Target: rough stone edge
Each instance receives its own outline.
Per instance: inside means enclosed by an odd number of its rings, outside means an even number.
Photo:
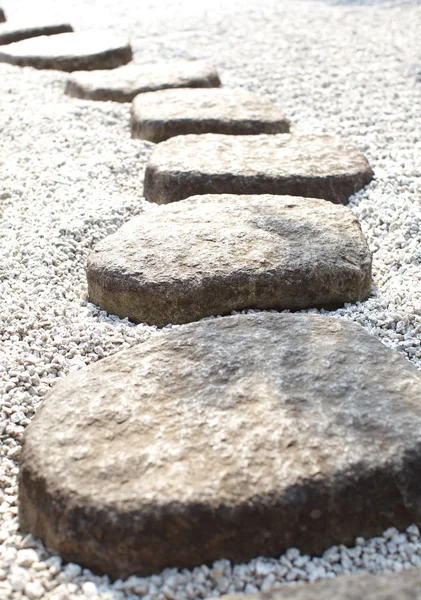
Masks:
[[[191,567],[223,557],[238,563],[257,555],[277,556],[293,545],[310,554],[320,554],[335,543],[351,544],[357,534],[368,538],[379,534],[391,525],[403,529],[421,520],[421,466],[419,458],[421,448],[421,443],[402,455],[397,465],[386,464],[361,474],[359,464],[353,465],[352,469],[324,481],[312,479],[301,481],[301,486],[292,486],[280,494],[272,493],[267,496],[268,523],[264,532],[262,526],[262,497],[251,497],[239,506],[204,506],[194,503],[145,504],[144,518],[134,520],[139,532],[133,525],[132,520],[119,515],[110,506],[111,522],[104,510],[99,512],[94,506],[83,507],[83,491],[64,499],[58,490],[34,472],[34,462],[23,444],[19,485],[20,512],[19,516],[21,529],[41,538],[47,546],[58,552],[68,561],[81,563],[98,572],[107,573],[114,577],[124,577],[133,573],[144,575],[159,571],[166,567]],[[223,543],[220,549],[205,544],[207,555],[198,557],[196,545],[203,547],[203,531],[195,523],[198,517],[202,524],[204,518],[217,543]],[[172,543],[178,533],[187,538],[184,558],[172,559]],[[97,546],[103,558],[105,547],[109,551],[106,559],[85,561],[84,546],[94,553]],[[119,562],[115,550],[116,539],[121,545],[121,538],[130,557]],[[77,530],[82,518],[88,529],[98,532],[98,539]],[[252,551],[245,551],[243,540],[255,539]],[[286,499],[293,509],[291,514],[286,514],[285,507]],[[341,516],[344,512],[350,516],[345,528]],[[293,539],[284,531],[292,529],[297,534]],[[71,534],[72,530],[78,533],[72,537],[78,540],[75,548]],[[319,509],[321,516],[313,517],[315,509]],[[186,529],[186,514],[192,521]],[[57,531],[62,535],[61,540],[54,539]],[[141,544],[146,535],[149,545]],[[364,329],[353,324],[361,334]],[[139,516],[139,505],[133,516]],[[166,551],[168,555],[157,561]],[[168,548],[161,542],[167,540]],[[49,507],[52,514],[46,515]],[[35,418],[42,412],[42,406]]]
[[[139,88],[133,92],[124,94],[121,90],[117,91],[109,89],[102,89],[88,90],[81,86],[78,81],[74,78],[69,79],[66,83],[65,90],[65,94],[71,97],[82,99],[97,101],[111,101],[123,103],[132,102],[135,97],[140,94],[163,89],[194,88],[214,88],[221,87],[221,81],[215,67],[210,67],[208,77],[199,77],[184,84],[176,85],[166,85],[158,87],[153,90],[149,88]]]
[[[81,57],[63,58],[65,57],[44,58],[33,56],[16,57],[5,52],[0,51],[0,62],[22,67],[30,67],[38,69],[57,70],[68,72],[72,72],[78,70],[85,70],[87,71],[105,69],[112,69],[126,64],[132,60],[132,49],[129,43],[125,46],[108,50],[92,55]]]
[[[24,28],[20,30],[19,29],[14,32],[3,34],[0,31],[0,45],[6,45],[20,41],[37,37],[54,35],[64,33],[69,33],[74,31],[72,26],[66,22],[62,24],[54,24],[31,28],[31,27]]]
[[[220,600],[344,600],[391,600],[392,598],[402,600],[421,600],[421,568],[412,568],[399,573],[376,574],[370,573],[356,573],[323,580],[312,583],[306,583],[295,585],[286,585],[271,591],[249,594],[234,594],[220,596]]]
[[[193,134],[205,134],[209,133],[231,135],[245,135],[276,134],[289,133],[290,122],[286,119],[282,117],[276,120],[266,121],[251,119],[228,121],[210,118],[206,119],[196,120],[185,118],[174,118],[167,120],[153,120],[149,119],[141,121],[137,121],[134,116],[132,107],[130,122],[131,132],[131,137],[135,139],[143,139],[155,143],[160,143],[172,137]]]
[[[159,204],[166,204],[182,200],[192,196],[215,193],[220,194],[256,194],[289,195],[322,199],[338,204],[347,204],[349,197],[369,184],[374,179],[374,173],[365,156],[366,169],[357,174],[347,175],[336,175],[328,177],[319,178],[323,183],[323,189],[320,189],[320,184],[317,178],[296,177],[292,178],[284,177],[280,179],[270,177],[265,174],[248,176],[231,176],[224,174],[213,175],[210,180],[209,174],[204,174],[197,171],[162,171],[161,167],[153,164],[154,154],[152,153],[145,170],[143,190],[144,196],[147,201]],[[261,190],[263,183],[266,189]]]
[[[0,23],[3,23],[7,21],[6,16],[4,11],[0,6]]]

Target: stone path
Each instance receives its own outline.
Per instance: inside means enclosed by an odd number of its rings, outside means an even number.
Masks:
[[[0,6],[0,23],[2,23],[6,21],[6,16],[4,11]]]
[[[336,203],[345,203],[351,195],[370,182],[374,174],[364,156],[350,143],[338,137],[311,135],[288,135],[232,136],[212,134],[180,136],[166,141],[156,147],[147,165],[144,184],[144,195],[147,200],[161,204],[173,202],[198,194],[217,193],[294,195],[326,199]]]
[[[145,139],[157,143],[177,135],[212,133],[238,135],[287,133],[289,129],[289,122],[269,99],[245,90],[233,89],[177,89],[173,90],[165,90],[139,95],[133,100],[131,115],[131,129],[132,137]]]
[[[321,581],[313,584],[294,586],[284,586],[279,589],[263,593],[222,596],[221,600],[271,600],[421,600],[421,569],[412,569],[402,573],[385,575],[359,574]]]
[[[256,555],[276,556],[293,545],[308,553],[318,553],[334,543],[350,544],[357,535],[368,537],[379,533],[391,524],[402,529],[419,518],[421,507],[420,459],[421,435],[421,375],[411,364],[370,335],[359,325],[343,320],[315,315],[267,314],[228,317],[181,326],[75,373],[53,388],[24,435],[19,490],[21,525],[66,559],[118,578],[133,572],[143,575],[174,566],[181,567],[207,563],[221,557],[240,562]]]
[[[103,33],[93,32],[85,32],[81,33],[65,33],[49,36],[43,36],[20,41],[0,48],[0,61],[20,66],[29,66],[40,69],[54,69],[66,71],[103,69],[110,69],[128,63],[132,57],[132,51],[130,45],[125,38]]]
[[[23,23],[19,24],[7,23],[0,26],[0,45],[4,45],[9,44],[30,38],[59,34],[74,31],[71,25],[67,23],[53,23],[37,24]]]
[[[65,93],[71,96],[84,99],[103,101],[130,102],[137,94],[169,88],[179,88],[190,87],[195,88],[220,87],[220,80],[215,67],[203,61],[193,60],[174,60],[147,65],[139,65],[129,64],[110,71],[75,72],[68,81],[66,86]]]
[[[247,308],[272,309],[299,309],[313,307],[335,307],[365,299],[371,290],[371,255],[354,214],[347,208],[320,200],[296,197],[266,196],[205,195],[192,198],[142,214],[129,222],[97,245],[88,260],[87,273],[90,300],[109,312],[132,320],[160,326],[191,321],[210,315],[227,314]]]

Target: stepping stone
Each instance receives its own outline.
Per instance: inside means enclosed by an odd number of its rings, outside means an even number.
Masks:
[[[222,558],[241,562],[260,555],[278,556],[292,545],[309,554],[318,554],[334,544],[350,544],[356,536],[373,537],[392,525],[402,529],[421,519],[421,376],[414,366],[351,321],[314,315],[266,314],[233,316],[180,326],[74,373],[54,387],[25,432],[20,467],[19,497],[21,529],[41,538],[51,551],[60,553],[63,559],[115,577],[156,572],[168,567],[189,567]]]
[[[131,61],[132,51],[130,45],[125,39],[108,33],[88,32],[77,33],[64,33],[56,35],[38,37],[17,42],[3,47],[0,51],[0,61],[20,66],[29,66],[40,69],[55,69],[65,71],[103,69],[111,69]]]
[[[421,569],[409,569],[400,573],[385,574],[379,575],[361,573],[337,577],[333,579],[327,579],[313,583],[301,585],[286,585],[279,589],[262,593],[250,594],[228,595],[220,597],[220,600],[421,600]]]
[[[294,195],[326,199],[336,203],[345,203],[350,196],[371,181],[373,173],[365,157],[351,144],[341,138],[322,135],[286,135],[232,136],[213,134],[197,135],[179,136],[166,141],[155,148],[147,165],[144,184],[144,195],[147,200],[162,204],[173,202],[198,194],[217,193]]]
[[[289,131],[289,122],[270,100],[248,91],[236,89],[178,89],[174,90],[165,90],[138,95],[133,101],[131,115],[131,132],[133,138],[141,138],[157,143],[178,135],[212,133],[239,135],[264,133],[268,134],[285,133]]]
[[[0,10],[0,23],[2,23],[6,21],[6,17],[3,9],[1,7]]]
[[[30,24],[10,24],[8,23],[0,26],[0,45],[10,44],[16,42],[29,38],[59,34],[73,31],[71,24],[61,23],[55,23],[34,25]]]
[[[184,323],[212,315],[227,314],[247,308],[272,309],[301,309],[313,307],[335,308],[346,303],[365,299],[370,292],[371,276],[371,255],[356,218],[350,209],[320,200],[295,197],[260,196],[208,195],[190,198],[179,203],[142,214],[99,243],[88,258],[87,272],[89,299],[109,312],[135,321],[163,326],[169,323]]]
[[[167,88],[192,87],[220,87],[220,79],[214,67],[202,61],[193,61],[182,60],[164,62],[148,65],[127,65],[110,71],[84,72],[75,72],[67,83],[65,93],[71,96],[84,99],[103,101],[130,102],[137,94]]]

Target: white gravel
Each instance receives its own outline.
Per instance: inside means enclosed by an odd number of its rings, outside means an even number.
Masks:
[[[62,565],[59,557],[50,555],[38,541],[17,533],[17,477],[21,435],[47,390],[67,373],[158,333],[152,328],[111,317],[86,302],[85,259],[92,245],[147,207],[142,197],[143,168],[153,145],[129,137],[129,105],[80,101],[62,94],[67,75],[0,65],[0,380],[2,385],[0,492],[0,599],[32,599],[69,600],[75,598],[179,600],[199,598],[234,591],[254,591],[293,581],[311,580],[356,570],[393,571],[421,565],[421,539],[415,526],[403,534],[393,530],[369,541],[358,539],[354,548],[330,548],[322,558],[308,558],[292,548],[280,560],[256,558],[246,565],[233,566],[220,560],[211,569],[206,567],[111,583],[107,577],[98,577],[74,564]],[[367,302],[329,313],[342,318],[352,319],[421,368],[421,82],[416,80],[421,68],[421,2],[284,0],[179,1],[81,0],[1,0],[9,19],[43,15],[68,19],[79,29],[95,28],[130,33],[138,62],[180,57],[213,59],[225,84],[268,94],[292,121],[293,131],[340,134],[354,142],[368,157],[376,174],[375,182],[352,199],[351,206],[358,215],[374,255],[375,292]]]

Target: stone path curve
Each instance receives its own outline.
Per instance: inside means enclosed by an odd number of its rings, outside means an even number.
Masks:
[[[253,317],[230,317],[174,330],[167,338],[105,360],[54,389],[26,433],[21,476],[21,523],[47,540],[72,561],[81,558],[92,567],[121,577],[131,572],[148,573],[170,566],[190,565],[224,556],[237,560],[262,552],[272,554],[294,542],[313,553],[336,540],[344,542],[358,531],[371,535],[392,523],[404,527],[420,515],[418,479],[420,413],[417,402],[421,386],[419,373],[354,325],[320,317],[266,314]],[[230,178],[230,192],[253,191],[263,173],[255,168],[259,152],[247,160],[240,173],[205,171],[214,158],[211,149],[202,170],[179,168],[188,158],[188,137],[175,141],[185,150],[162,161],[160,173],[153,161],[164,154],[164,145],[157,148],[144,185],[151,200],[164,203],[188,199],[145,216],[114,236],[119,250],[127,243],[126,232],[140,234],[142,220],[149,225],[148,258],[155,266],[160,258],[168,268],[164,252],[152,253],[165,247],[156,227],[163,214],[175,229],[174,215],[190,221],[190,242],[209,207],[202,246],[213,236],[218,244],[224,243],[223,228],[234,222],[239,241],[249,234],[237,226],[251,206],[256,210],[256,220],[266,232],[292,236],[297,249],[309,254],[297,281],[309,291],[308,272],[322,250],[320,262],[326,262],[326,240],[319,235],[324,223],[330,235],[351,216],[346,209],[308,198],[247,197],[203,196],[191,199],[192,180],[200,171],[200,194],[206,178],[212,192],[226,191],[222,178]],[[308,175],[288,173],[282,192],[306,194],[342,203],[374,176],[365,158],[349,148],[338,163],[347,168],[338,173],[331,154],[324,174],[322,145],[311,138],[317,150]],[[42,48],[55,45],[58,35],[53,39],[10,46],[0,51],[0,60],[13,64],[64,70],[110,68],[132,59],[129,44],[92,53],[64,52],[43,53]],[[143,94],[135,100],[132,121],[133,135],[157,142],[189,130],[175,131],[168,103],[182,107],[181,97],[225,96],[229,90],[175,91]],[[383,579],[363,576],[359,579],[328,582],[312,588],[281,591],[271,598],[350,597],[356,588],[373,598],[391,586],[411,598],[420,574]],[[354,217],[349,241],[337,230],[332,262],[338,271],[332,279],[338,288],[348,265],[364,289],[352,302],[369,293],[371,258]],[[219,416],[216,444],[211,426],[209,446],[200,454],[216,464],[218,485],[211,490],[213,473],[194,472],[199,457],[190,462],[183,449],[194,454],[200,435],[192,436],[195,427],[202,429]],[[267,470],[268,456],[276,462],[291,450],[298,455],[289,463],[293,477],[302,468],[297,480],[282,489],[281,513],[270,488],[270,502],[265,496],[264,482],[272,484],[289,460]],[[207,295],[219,297],[232,286],[220,276],[224,265],[215,260],[214,272],[205,273],[196,251],[192,260],[186,255],[197,246],[180,245],[175,249],[183,255],[180,265],[193,266],[195,278],[216,276],[223,285]],[[139,464],[147,478],[149,466],[167,469],[166,476],[154,480],[139,501]],[[280,207],[294,209],[298,203],[306,209],[296,220],[299,226],[286,230],[287,217],[276,214]],[[284,413],[276,426],[272,416],[285,405],[294,439],[283,447]],[[0,27],[0,44],[42,34],[35,29],[7,34]],[[197,393],[209,419],[195,421],[196,397],[188,412],[186,401]],[[252,247],[268,252],[269,242],[253,239],[244,269],[257,260]],[[236,478],[246,487],[254,475],[255,491],[263,484],[261,497],[244,496]],[[104,280],[109,279],[108,266],[119,262],[113,252],[98,268]],[[58,437],[53,461],[42,443],[50,436]],[[238,159],[234,138],[221,164]],[[368,443],[379,447],[372,467],[364,451]],[[195,127],[204,128],[206,107],[198,108]],[[297,344],[307,357],[304,366],[293,359]],[[145,455],[138,458],[139,429],[144,431]],[[281,179],[273,161],[263,178]],[[111,555],[107,546],[110,538],[120,546],[120,556]],[[333,418],[342,429],[340,440],[328,429]],[[132,519],[135,502],[142,504],[143,520]],[[148,548],[136,544],[147,531],[153,540]],[[127,305],[128,285],[122,280],[116,283]],[[275,400],[262,431],[264,404]],[[170,286],[164,293],[175,304],[183,304]],[[95,252],[108,254],[112,243],[109,238]],[[205,139],[203,135],[190,156],[199,157]],[[273,516],[285,518],[280,531],[274,531]],[[251,452],[232,457],[232,450],[248,446]],[[117,394],[118,411],[106,413],[109,396],[114,407]],[[262,136],[255,145],[266,150],[271,143]],[[163,424],[156,437],[148,438],[156,422]],[[69,83],[67,94],[90,97],[86,91],[72,91]],[[310,432],[295,431],[307,418]],[[131,245],[122,259],[136,255],[137,248]],[[118,273],[133,278],[125,262]],[[312,408],[318,401],[322,406],[315,421]],[[147,283],[156,302],[158,285]],[[176,553],[169,533],[178,533]],[[103,519],[104,527],[98,538],[97,519]],[[41,32],[58,34],[65,25]],[[103,399],[94,415],[96,393]],[[297,506],[304,505],[302,518],[297,521]],[[266,443],[268,452],[253,464]],[[57,497],[66,508],[57,513]],[[250,408],[262,413],[253,421]],[[244,379],[242,369],[253,356]],[[217,218],[222,207],[227,223]],[[347,455],[347,436],[354,450]],[[221,150],[225,143],[221,138],[214,148]],[[123,100],[140,90],[131,88]],[[110,446],[116,450],[110,459],[107,455]],[[272,366],[278,360],[285,371]],[[144,134],[145,122],[153,133]],[[168,438],[158,435],[167,427]],[[263,213],[269,204],[274,214]],[[55,417],[58,428],[49,429]],[[183,474],[183,460],[190,465]],[[186,320],[204,316],[198,312]],[[283,270],[280,283],[288,279]],[[195,374],[197,364],[204,373]],[[234,204],[243,214],[230,209]],[[262,514],[270,519],[262,524]]]

